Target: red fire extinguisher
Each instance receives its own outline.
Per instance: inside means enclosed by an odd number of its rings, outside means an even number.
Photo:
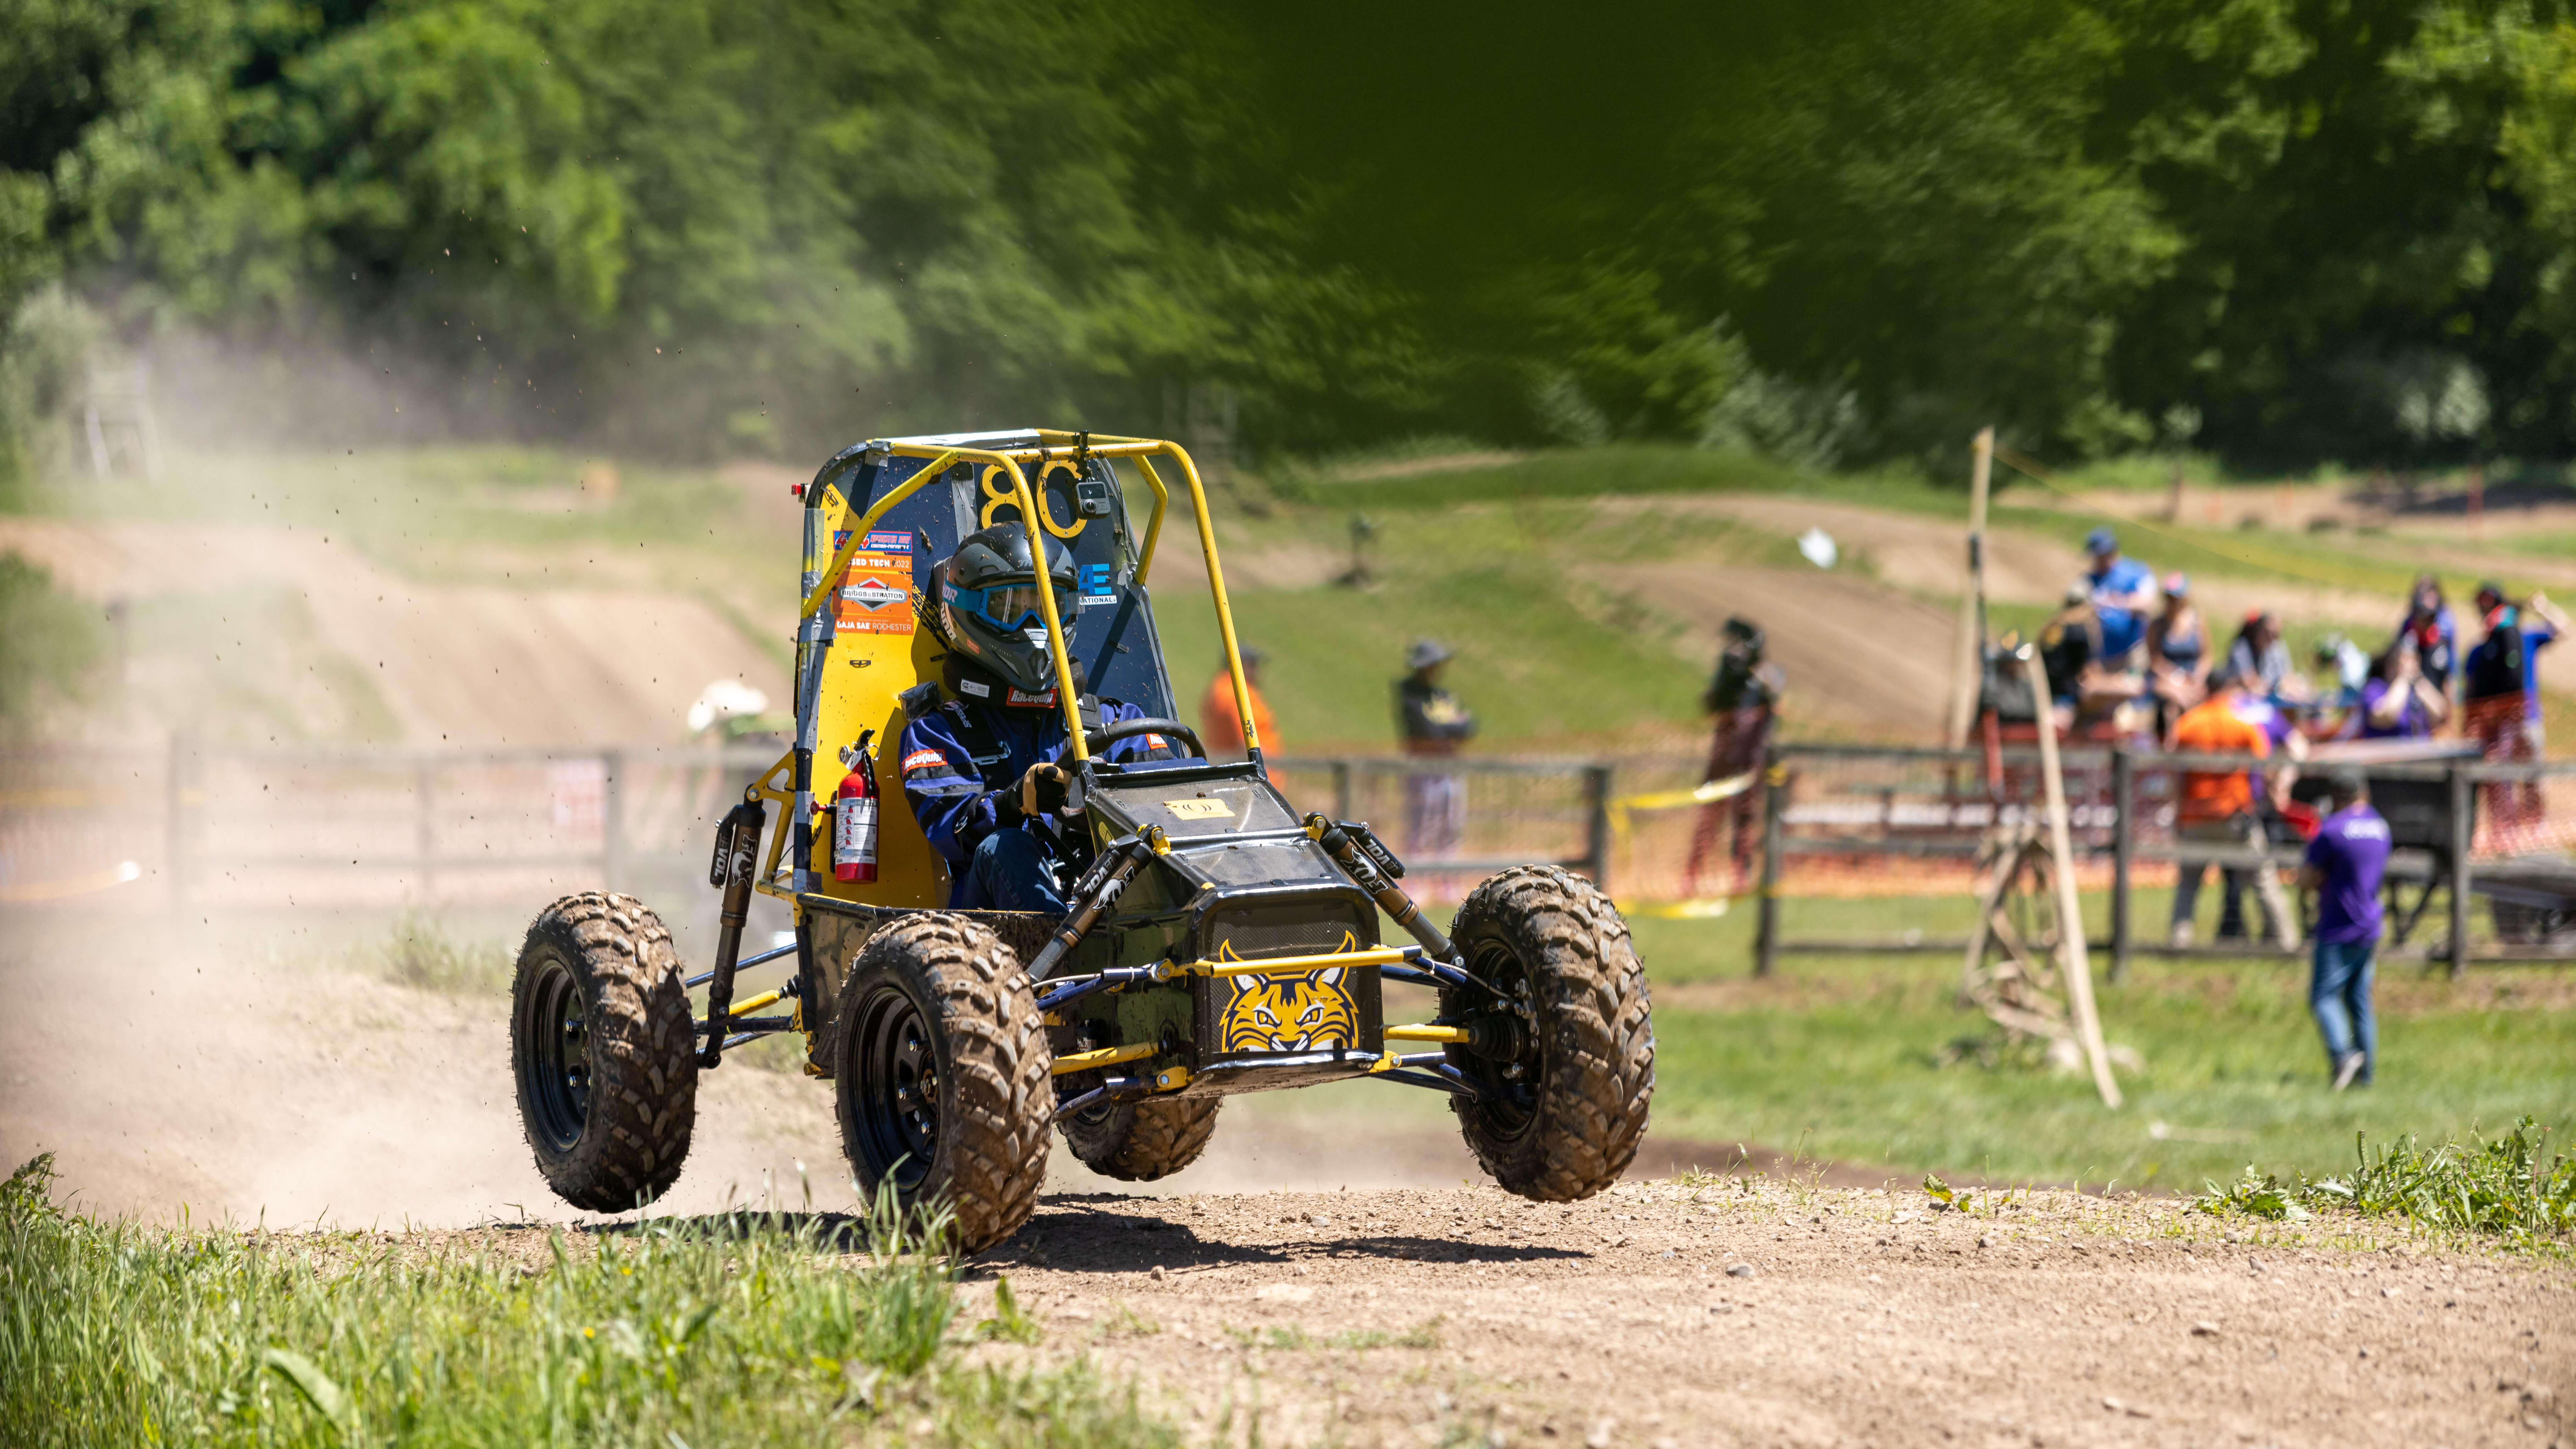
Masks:
[[[850,770],[837,789],[834,805],[833,858],[835,879],[845,882],[875,882],[877,874],[879,797],[870,745],[873,737],[873,731],[863,731],[857,742],[840,752]]]

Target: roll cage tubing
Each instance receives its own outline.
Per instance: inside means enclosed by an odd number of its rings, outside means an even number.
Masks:
[[[889,442],[882,455],[926,459],[925,465],[887,493],[844,530],[844,539],[800,605],[798,672],[809,673],[807,653],[828,642],[828,615],[820,614],[868,533],[887,512],[958,462],[985,462],[1005,468],[1034,551],[1043,549],[1037,502],[1021,462],[1025,459],[1043,469],[1048,462],[1083,457],[1134,459],[1156,499],[1131,581],[1145,585],[1169,501],[1169,491],[1151,462],[1158,455],[1174,462],[1188,488],[1248,760],[1268,778],[1203,485],[1187,450],[1170,441],[1038,430],[1036,447],[995,449]],[[745,793],[776,799],[796,812],[782,821],[760,874],[763,893],[772,893],[780,854],[811,813],[811,764],[817,700],[808,699],[800,677],[798,744]],[[1051,588],[1039,595],[1060,707],[1066,718],[1070,750],[1077,764],[1090,760],[1061,619]],[[811,491],[839,491],[843,478],[875,449],[858,451],[829,467]],[[792,767],[792,793],[770,786],[782,767]],[[801,874],[806,867],[801,853],[795,868]]]

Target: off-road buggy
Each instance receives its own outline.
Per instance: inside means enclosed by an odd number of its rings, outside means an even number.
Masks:
[[[532,923],[515,971],[512,1064],[527,1135],[543,1176],[566,1202],[602,1212],[636,1208],[675,1182],[690,1145],[698,1076],[750,1039],[801,1031],[810,1074],[834,1081],[842,1143],[862,1189],[947,1204],[967,1249],[1008,1237],[1031,1215],[1054,1130],[1097,1173],[1146,1181],[1183,1169],[1206,1147],[1225,1095],[1364,1076],[1448,1092],[1469,1146],[1502,1187],[1535,1200],[1581,1199],[1611,1185],[1634,1157],[1654,1084],[1648,993],[1624,920],[1595,884],[1552,866],[1509,868],[1476,887],[1444,934],[1396,884],[1405,868],[1363,823],[1299,814],[1271,781],[1256,737],[1206,498],[1190,458],[1172,442],[1033,431],[870,441],[834,456],[804,490],[803,603],[795,663],[795,744],[717,828],[710,882],[723,893],[712,969],[691,975],[657,915],[633,897],[590,892],[559,899]],[[897,749],[907,706],[935,705],[946,645],[926,608],[935,568],[969,532],[1030,518],[1072,552],[1080,582],[1072,618],[1039,589],[1071,775],[1059,837],[1067,915],[947,910],[945,869],[903,806]],[[1175,707],[1146,585],[1170,496],[1158,460],[1185,484],[1245,735],[1241,762],[1214,763]],[[873,774],[883,809],[873,881],[834,871],[830,760]],[[746,958],[739,950],[753,890],[792,907],[795,942]],[[1437,990],[1432,1021],[1386,1024],[1380,984],[1393,979]],[[1185,757],[1122,765],[1101,758],[1112,740],[1147,731],[1184,744]],[[1130,463],[1154,502],[1139,536],[1118,465]],[[1148,717],[1097,728],[1099,696],[1138,705]],[[747,994],[742,974],[778,962],[792,972],[780,987]],[[1415,943],[1381,944],[1381,912]]]

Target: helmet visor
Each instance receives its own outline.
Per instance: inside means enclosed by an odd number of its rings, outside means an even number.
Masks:
[[[958,589],[954,591],[954,603],[958,608],[980,616],[1000,629],[1043,628],[1045,622],[1040,599],[1040,585],[1033,582],[1013,582],[994,585],[983,589]],[[1075,602],[1072,590],[1056,589],[1056,612],[1059,620],[1072,618]]]

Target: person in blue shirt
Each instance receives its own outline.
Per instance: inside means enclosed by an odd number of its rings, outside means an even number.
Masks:
[[[2122,556],[2116,535],[2109,527],[2096,527],[2084,541],[2091,561],[2086,576],[2101,635],[2101,650],[2097,663],[2114,671],[2132,669],[2131,655],[2144,640],[2149,614],[2157,605],[2157,591],[2152,571],[2142,563]]]
[[[2331,811],[2310,843],[2296,883],[2318,894],[2317,927],[2312,958],[2311,1009],[2322,1036],[2334,1091],[2372,1082],[2376,1053],[2376,1032],[2372,1001],[2374,958],[2383,923],[2378,893],[2392,842],[2388,824],[2369,804],[2366,782],[2356,771],[2338,771],[2330,782]]]
[[[952,876],[949,908],[1063,913],[1066,908],[1055,872],[1069,776],[1061,764],[1070,744],[1038,601],[1037,569],[1023,525],[1009,521],[969,535],[935,573],[936,606],[926,614],[948,647],[941,680],[920,684],[900,696],[906,716],[898,764],[907,805]],[[1077,605],[1075,564],[1061,544],[1048,539],[1048,574],[1060,618],[1070,630]],[[1162,735],[1150,733],[1113,741],[1103,757],[1122,764],[1175,758],[1177,753]],[[1084,697],[1077,704],[1089,728],[1142,718],[1142,710],[1119,701]]]

